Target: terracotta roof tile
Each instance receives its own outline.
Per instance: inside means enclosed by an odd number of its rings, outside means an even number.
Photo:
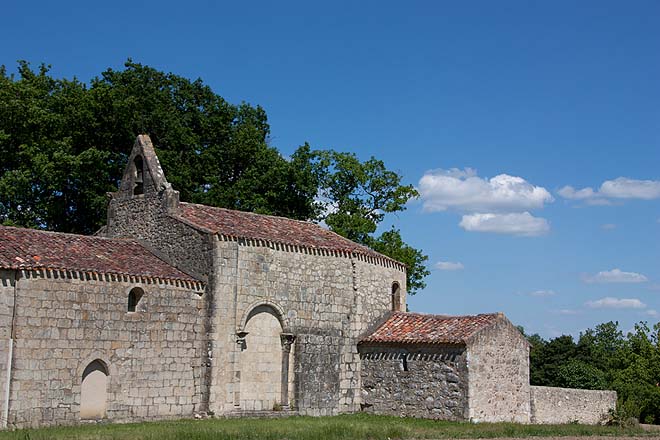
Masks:
[[[395,312],[369,336],[363,339],[362,343],[415,343],[438,344],[464,344],[474,335],[481,330],[495,323],[500,314],[483,314],[471,316],[448,316],[401,312]]]
[[[20,228],[0,226],[0,268],[9,269],[37,269],[44,268],[151,277],[195,282],[199,281],[163,261],[134,240],[116,239],[51,232]]]
[[[189,222],[219,234],[237,238],[258,239],[278,243],[317,249],[322,249],[360,254],[395,261],[367,247],[353,242],[312,222],[294,220],[286,218],[239,211],[182,202],[180,206],[182,211],[181,217]]]

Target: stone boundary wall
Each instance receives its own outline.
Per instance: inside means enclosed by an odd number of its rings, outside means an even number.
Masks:
[[[359,349],[362,360],[362,408],[364,412],[399,416],[451,420],[466,420],[468,411],[468,393],[466,351],[464,346],[436,345],[431,346],[370,344],[361,344]]]
[[[615,391],[610,391],[575,389],[535,386],[530,386],[531,422],[539,424],[554,424],[578,422],[584,424],[600,424],[607,417],[609,410],[616,408],[617,395]]]

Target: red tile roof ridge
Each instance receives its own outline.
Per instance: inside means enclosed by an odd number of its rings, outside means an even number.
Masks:
[[[474,337],[483,330],[506,318],[503,313],[494,313],[456,316],[428,314],[413,312],[392,312],[372,333],[362,339],[360,343],[413,343],[436,344],[467,344]]]
[[[287,217],[243,211],[221,207],[217,207],[201,204],[186,202],[180,202],[180,207],[185,208],[190,207],[208,212],[209,211],[219,211],[234,215],[245,215],[260,219],[265,218],[272,219],[278,222],[287,222],[298,223],[310,227],[317,228],[325,234],[329,234],[336,240],[350,246],[351,247],[343,247],[321,246],[309,243],[303,244],[287,242],[288,241],[272,238],[254,237],[247,234],[235,234],[201,224],[194,219],[186,217],[183,212],[172,216],[204,231],[230,237],[262,240],[274,243],[305,247],[312,249],[335,251],[360,254],[375,258],[379,258],[385,260],[403,267],[403,263],[376,251],[364,245],[355,242],[312,221],[293,219]]]
[[[503,312],[496,312],[482,313],[470,315],[469,314],[465,315],[454,315],[436,314],[420,312],[409,312],[399,311],[397,312],[392,312],[392,315],[396,314],[407,315],[411,315],[423,317],[430,317],[442,319],[445,318],[470,318],[482,316],[503,316]]]
[[[263,217],[268,217],[279,220],[284,220],[294,222],[299,222],[299,223],[315,225],[321,227],[312,221],[308,220],[304,220],[294,219],[286,217],[269,214],[265,214],[257,213],[249,211],[244,211],[222,207],[218,207],[196,203],[188,202],[180,202],[180,205],[194,206],[202,208],[209,208],[213,210],[221,210],[229,212],[235,212],[243,214],[247,214],[252,216]]]
[[[204,282],[182,271],[168,263],[134,238],[112,238],[0,225],[0,268],[12,270],[50,270],[113,275],[156,280],[175,281],[192,284],[199,289],[203,288]]]
[[[79,238],[81,237],[87,239],[96,239],[112,241],[117,241],[132,242],[140,244],[138,240],[132,238],[126,237],[122,237],[116,238],[106,237],[98,235],[90,235],[78,234],[69,232],[65,232],[45,230],[25,227],[21,227],[6,225],[0,225],[0,229],[12,229],[22,231],[27,231],[44,234],[60,235],[65,236],[69,236]]]

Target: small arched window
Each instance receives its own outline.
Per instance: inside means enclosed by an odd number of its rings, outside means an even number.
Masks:
[[[395,311],[400,311],[401,309],[401,301],[400,286],[398,282],[394,282],[392,285],[392,291],[391,295],[392,303],[392,310]]]
[[[133,191],[134,195],[139,195],[144,194],[143,161],[141,156],[136,156],[134,160],[135,173],[134,178],[134,187]]]
[[[132,289],[129,293],[128,298],[128,303],[127,312],[136,312],[139,304],[145,292],[140,288],[137,287]]]

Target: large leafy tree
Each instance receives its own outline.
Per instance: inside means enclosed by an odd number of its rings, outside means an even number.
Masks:
[[[260,106],[230,104],[199,79],[193,81],[130,61],[120,70],[108,69],[88,84],[79,81],[53,78],[44,64],[34,71],[27,62],[19,62],[17,75],[8,75],[4,67],[0,68],[0,184],[0,223],[78,233],[92,233],[105,222],[106,193],[115,190],[136,134],[145,132],[151,136],[168,178],[186,201],[305,220],[323,221],[335,232],[404,262],[409,268],[409,293],[424,287],[423,279],[428,273],[424,265],[426,258],[421,252],[404,243],[398,231],[392,230],[375,237],[376,229],[387,213],[402,211],[407,201],[417,195],[413,186],[401,184],[401,177],[375,158],[362,162],[350,153],[312,150],[309,145],[303,145],[288,159],[268,143],[270,129],[265,111]]]
[[[377,236],[375,234],[379,225],[387,215],[404,211],[409,200],[419,195],[413,186],[403,184],[401,176],[397,173],[387,169],[383,162],[373,157],[365,161],[360,161],[355,154],[328,150],[316,150],[308,153],[318,182],[317,202],[322,208],[319,219],[325,222],[331,230],[352,240],[370,247],[407,265],[407,290],[410,295],[425,287],[424,278],[430,273],[426,267],[427,256],[404,242],[399,231],[392,228]],[[306,145],[297,150],[307,153],[310,146]]]
[[[7,75],[4,67],[0,72],[0,152],[4,160],[0,167],[0,220],[6,223],[71,232],[91,233],[103,223],[106,203],[105,193],[116,188],[129,150],[137,133],[147,133],[152,137],[168,178],[180,192],[183,200],[302,219],[315,218],[318,209],[313,199],[317,190],[316,181],[305,173],[305,167],[298,157],[288,161],[266,143],[270,130],[264,109],[246,104],[234,105],[228,103],[199,80],[193,81],[129,61],[123,70],[108,69],[88,86],[76,80],[53,79],[43,65],[35,73],[25,61],[19,64],[18,78]]]

